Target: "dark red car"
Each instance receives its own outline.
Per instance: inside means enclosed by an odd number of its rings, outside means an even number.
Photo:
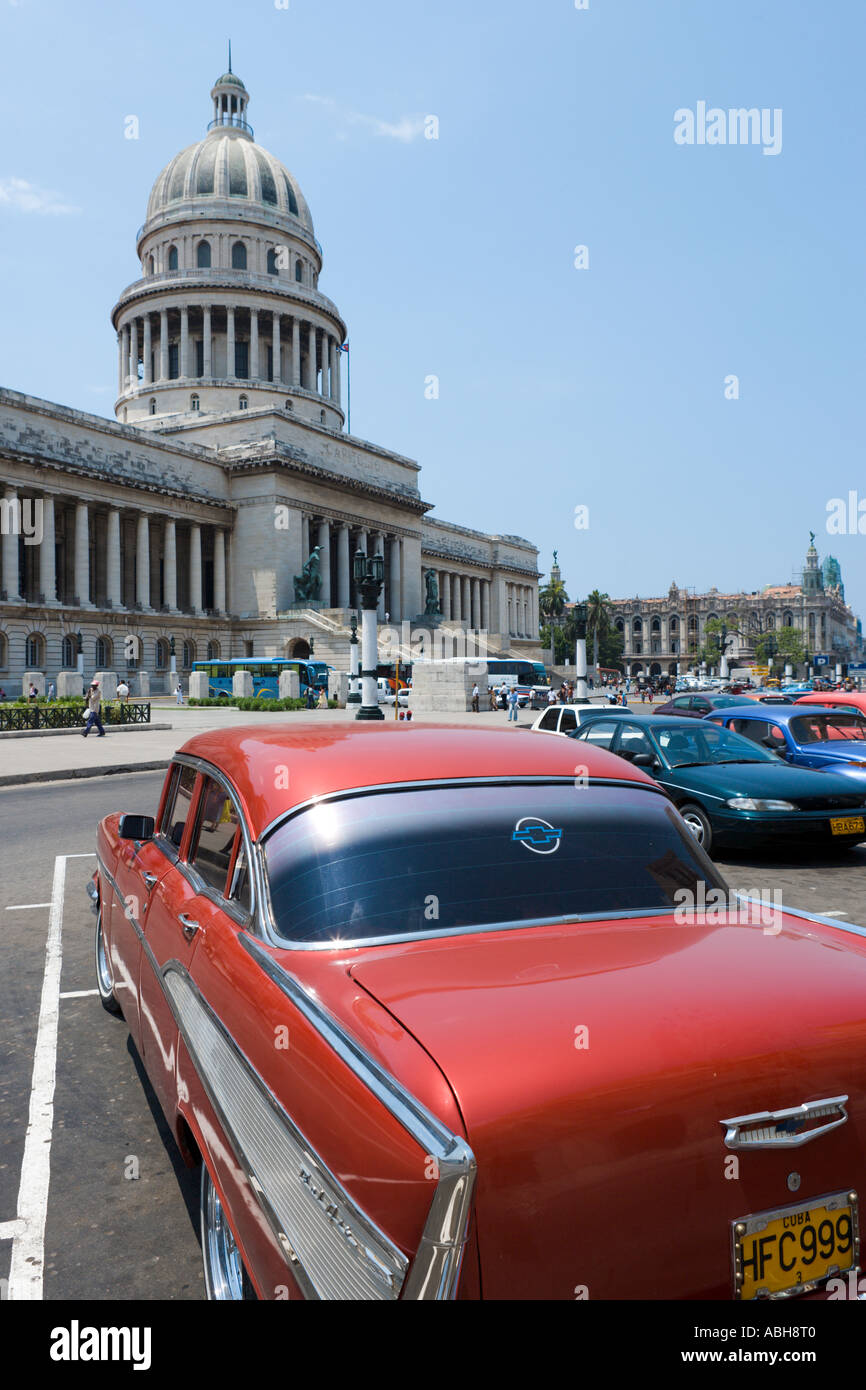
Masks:
[[[717,708],[726,708],[739,704],[753,705],[758,702],[748,696],[717,693],[696,692],[680,694],[652,711],[656,714],[702,718]]]

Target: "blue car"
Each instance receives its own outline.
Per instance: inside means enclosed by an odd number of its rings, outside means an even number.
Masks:
[[[859,713],[843,712],[831,706],[795,704],[787,707],[764,705],[757,711],[744,712],[742,706],[717,709],[707,716],[707,720],[740,734],[761,746],[773,750],[791,766],[829,770],[842,774],[861,784],[866,784],[866,717]]]

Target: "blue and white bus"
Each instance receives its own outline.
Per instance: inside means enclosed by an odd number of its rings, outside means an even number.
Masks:
[[[328,686],[328,665],[324,662],[293,658],[264,658],[258,659],[243,658],[227,661],[200,661],[193,664],[192,671],[206,673],[208,677],[208,695],[212,698],[231,698],[233,675],[239,671],[249,671],[252,677],[254,697],[279,698],[279,676],[284,671],[296,671],[299,677],[300,696],[304,698],[310,685],[317,691]]]

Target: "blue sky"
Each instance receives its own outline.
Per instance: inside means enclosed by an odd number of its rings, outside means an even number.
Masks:
[[[546,571],[555,545],[572,597],[598,587],[618,597],[666,592],[669,583],[724,590],[790,580],[815,529],[820,554],[837,554],[854,608],[866,608],[865,535],[826,535],[827,502],[859,488],[863,498],[863,158],[862,77],[866,8],[859,0],[726,0],[593,0],[581,11],[569,0],[444,0],[291,0],[285,10],[270,0],[125,3],[0,0],[0,49],[4,57],[4,138],[0,154],[0,384],[101,414],[112,414],[117,352],[108,314],[122,287],[138,275],[133,242],[153,179],[177,150],[202,136],[230,35],[235,69],[247,83],[256,138],[297,174],[326,254],[320,286],[341,308],[352,344],[352,432],[420,460],[422,491],[445,519],[533,539]],[[782,151],[770,156],[754,145],[676,145],[673,112],[698,105],[782,109]],[[424,139],[423,117],[438,116],[439,140]],[[574,246],[589,247],[589,269],[574,269]],[[126,116],[139,117],[140,139],[124,139]],[[589,529],[574,529],[575,506],[589,507]],[[439,376],[439,399],[425,399],[425,379]],[[728,375],[739,377],[739,399],[724,398]]]

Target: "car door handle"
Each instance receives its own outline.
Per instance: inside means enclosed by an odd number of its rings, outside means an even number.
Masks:
[[[186,914],[180,913],[179,918],[185,938],[190,942],[195,934],[200,930],[200,926],[199,922],[193,919]]]
[[[149,893],[151,891],[158,881],[158,877],[148,872],[144,872],[142,876],[146,887]]]

